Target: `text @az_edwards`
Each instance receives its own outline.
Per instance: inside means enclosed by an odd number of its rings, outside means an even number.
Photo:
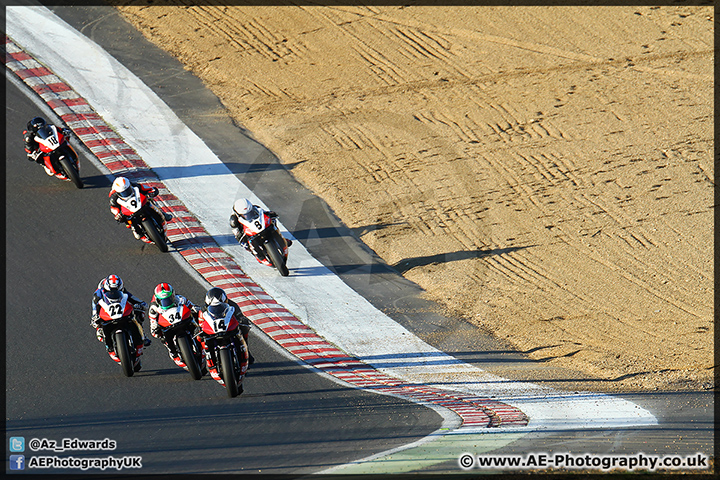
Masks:
[[[60,441],[44,438],[40,439],[34,438],[28,442],[29,449],[35,452],[40,451],[53,451],[57,452],[74,451],[100,451],[115,450],[117,446],[117,441],[106,438],[102,440],[83,440],[76,438],[64,438]]]

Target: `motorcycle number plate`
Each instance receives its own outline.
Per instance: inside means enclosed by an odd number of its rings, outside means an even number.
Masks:
[[[177,308],[173,308],[163,312],[162,316],[171,324],[175,324],[181,320],[183,316],[181,310]]]
[[[214,332],[222,332],[226,331],[227,327],[225,322],[224,319],[213,319],[209,321]]]
[[[126,305],[127,301],[127,296],[123,296],[122,301],[115,303],[109,303],[102,300],[99,301],[99,304],[112,320],[116,320],[122,317],[125,310]]]

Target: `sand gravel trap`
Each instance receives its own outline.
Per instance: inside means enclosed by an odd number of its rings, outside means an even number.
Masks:
[[[234,6],[161,7],[138,1],[118,10],[152,41],[175,56],[214,91],[233,117],[280,158],[300,181],[324,199],[367,245],[440,304],[548,364],[579,369],[596,379],[595,388],[614,390],[709,388],[713,383],[713,97],[713,6],[642,7]]]

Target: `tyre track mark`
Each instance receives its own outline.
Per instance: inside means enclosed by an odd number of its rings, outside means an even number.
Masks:
[[[368,27],[365,23],[358,25],[354,22],[346,21],[344,17],[338,17],[332,9],[305,8],[307,12],[324,22],[329,24],[345,36],[351,39],[352,48],[367,65],[369,69],[379,81],[387,86],[394,86],[408,84],[421,79],[402,66],[392,60],[385,54],[378,49],[366,43],[363,39],[363,29]]]
[[[246,56],[258,54],[272,61],[283,59],[288,59],[294,56],[302,57],[308,50],[302,43],[288,40],[275,34],[256,18],[249,18],[244,14],[242,9],[226,7],[221,11],[216,7],[195,6],[188,8],[188,12],[204,27],[212,31],[225,40],[242,56]]]
[[[593,235],[603,231],[609,240],[617,239],[613,248],[613,243],[605,243],[602,254],[586,245],[582,237],[565,230],[562,240],[583,255],[591,254],[591,258],[654,297],[688,314],[700,319],[709,313],[703,308],[697,308],[679,300],[683,297],[681,289],[678,296],[669,291],[654,287],[651,283],[632,272],[649,271],[660,277],[672,278],[680,275],[686,266],[669,261],[670,270],[661,270],[657,264],[657,241],[639,226],[631,231],[628,226],[636,223],[624,214],[624,209],[575,191],[580,183],[571,178],[554,162],[541,155],[527,155],[517,152],[512,157],[503,157],[504,161],[494,161],[492,155],[485,155],[489,165],[505,182],[514,199],[504,205],[511,206],[516,202],[535,207],[541,215],[553,219],[553,211],[585,210],[585,217],[591,218],[597,227],[587,226],[587,230],[594,230]],[[543,196],[538,194],[548,188],[559,189],[567,194],[551,196],[553,204],[561,197],[565,200],[555,209],[548,209]],[[511,268],[514,276],[524,282],[542,284],[544,275],[539,272],[532,272],[530,277]],[[637,253],[638,248],[653,252],[647,259]],[[517,166],[509,166],[508,159],[519,161]],[[587,305],[593,303],[585,296],[583,303]],[[617,246],[617,240],[625,243],[626,247]],[[568,187],[563,188],[562,184],[568,182]],[[604,223],[597,223],[605,217]],[[577,215],[568,215],[571,219]],[[562,226],[556,229],[562,231]]]
[[[472,30],[454,27],[441,28],[437,26],[430,25],[407,18],[401,19],[380,13],[365,17],[370,21],[381,22],[412,28],[419,31],[427,32],[431,31],[439,35],[466,38],[475,42],[489,42],[537,53],[548,56],[573,60],[587,67],[588,64],[599,65],[605,65],[618,64],[617,60],[608,60],[585,53],[573,52],[561,49],[544,44],[517,40],[511,38],[488,34]],[[696,74],[679,70],[670,70],[639,65],[640,62],[647,63],[651,60],[664,59],[674,59],[680,56],[695,55],[708,56],[713,57],[714,50],[704,43],[690,46],[699,50],[692,52],[671,53],[658,55],[648,54],[632,60],[633,68],[648,73],[665,75],[703,81],[713,81],[713,75]]]

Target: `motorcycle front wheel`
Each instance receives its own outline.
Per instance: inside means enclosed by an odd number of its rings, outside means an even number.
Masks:
[[[189,338],[185,335],[181,335],[176,338],[176,342],[182,359],[187,367],[189,372],[193,379],[198,380],[202,379],[202,374],[198,365],[195,355],[194,355],[191,347]]]
[[[225,384],[228,396],[232,398],[236,397],[239,394],[237,381],[235,373],[235,365],[230,350],[226,348],[219,351],[219,359],[222,378]]]
[[[164,253],[168,251],[168,247],[163,237],[158,230],[156,226],[154,221],[149,217],[142,221],[142,225],[151,241],[158,247],[160,251]]]
[[[82,189],[84,185],[74,164],[71,159],[66,156],[64,156],[59,159],[59,162],[66,175],[78,189]]]
[[[265,245],[268,256],[270,260],[273,265],[279,272],[283,276],[288,276],[289,272],[284,258],[275,240],[269,240]]]
[[[120,329],[115,331],[113,334],[113,338],[115,345],[115,351],[120,361],[123,372],[126,377],[131,377],[134,373],[134,367],[128,344],[128,336],[124,330]]]

